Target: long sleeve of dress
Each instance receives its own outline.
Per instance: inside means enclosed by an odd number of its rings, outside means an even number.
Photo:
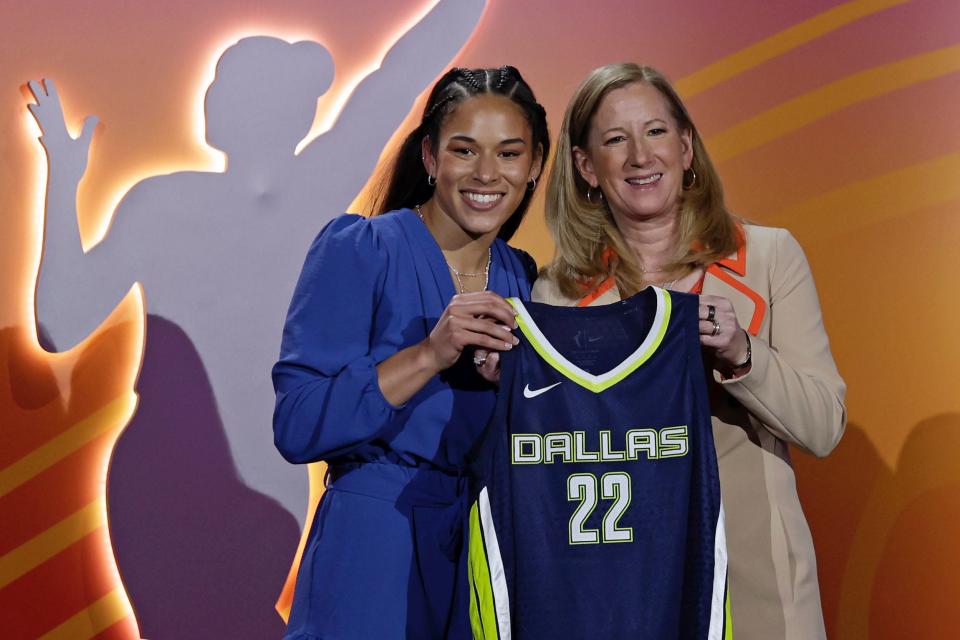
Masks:
[[[372,341],[389,263],[389,250],[378,239],[372,224],[360,216],[349,215],[336,218],[318,236],[311,246],[293,296],[283,332],[280,357],[272,372],[276,398],[273,424],[275,444],[284,458],[293,463],[303,463],[340,456],[374,439],[386,429],[399,409],[385,400],[378,383],[375,359],[372,354]]]
[[[807,260],[798,242],[786,230],[777,230],[777,239],[770,285],[770,327],[769,342],[752,337],[753,363],[750,372],[744,376],[723,382],[725,389],[768,429],[778,437],[801,447],[818,456],[825,456],[835,447],[843,432],[845,424],[845,386],[832,357],[815,286]]]

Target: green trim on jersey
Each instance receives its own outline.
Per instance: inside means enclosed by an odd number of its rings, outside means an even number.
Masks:
[[[672,304],[669,291],[656,287],[651,287],[656,294],[657,306],[652,325],[647,335],[639,347],[618,365],[606,373],[594,375],[576,366],[555,349],[537,326],[529,312],[520,300],[516,298],[508,299],[518,313],[517,321],[520,328],[540,357],[560,373],[577,384],[596,393],[600,393],[621,381],[642,365],[654,354],[661,344],[670,321]]]
[[[489,568],[482,536],[477,501],[470,508],[469,521],[468,578],[470,591],[470,619],[474,640],[499,640],[497,632],[496,616],[493,604],[492,587]]]
[[[470,591],[470,617],[472,633],[475,640],[511,640],[509,596],[504,569],[491,512],[487,488],[483,487],[469,512],[468,579]]]

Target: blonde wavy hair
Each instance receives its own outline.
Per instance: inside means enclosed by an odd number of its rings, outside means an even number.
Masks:
[[[721,183],[697,130],[679,96],[662,73],[651,67],[628,63],[618,63],[600,67],[592,71],[575,92],[566,110],[550,174],[546,199],[546,221],[556,244],[555,258],[543,271],[544,275],[555,282],[560,292],[570,298],[579,299],[613,275],[622,296],[631,295],[646,286],[644,275],[636,258],[620,232],[604,200],[593,202],[588,198],[589,185],[581,176],[575,165],[573,147],[586,148],[592,120],[604,97],[613,90],[638,82],[649,83],[665,97],[679,130],[691,132],[693,151],[692,168],[696,176],[692,186],[682,192],[678,227],[677,254],[666,268],[672,270],[709,265],[736,250],[743,241],[736,218],[725,207]]]

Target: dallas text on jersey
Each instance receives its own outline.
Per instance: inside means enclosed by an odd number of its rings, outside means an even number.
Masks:
[[[600,430],[598,434],[598,447],[594,450],[588,449],[588,431],[554,432],[543,434],[512,434],[511,459],[512,464],[539,464],[622,461],[636,461],[644,457],[648,460],[686,456],[689,450],[687,425],[657,429],[643,428],[627,430],[622,450],[615,448],[610,430]]]

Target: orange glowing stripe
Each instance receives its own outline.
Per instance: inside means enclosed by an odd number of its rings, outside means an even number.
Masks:
[[[922,82],[960,71],[960,45],[954,45],[865,70],[846,77],[779,105],[708,138],[706,142],[712,157],[718,162],[733,158],[784,136],[846,107]]]
[[[99,498],[92,501],[83,508],[4,555],[0,557],[0,590],[4,587],[67,548],[89,534],[106,525],[106,507],[104,498]]]
[[[37,640],[87,640],[95,636],[108,628],[133,614],[122,589],[117,588],[42,636]]]
[[[116,399],[90,416],[82,420],[67,430],[0,471],[0,497],[4,496],[96,438],[111,431],[121,429],[133,414],[137,397],[133,392]]]
[[[763,63],[786,53],[806,43],[823,36],[859,19],[897,5],[904,4],[909,0],[856,0],[839,5],[784,30],[735,53],[725,57],[677,81],[675,85],[678,92],[687,99]]]
[[[119,586],[119,581],[110,570],[102,570],[104,563],[113,558],[111,551],[105,544],[105,529],[100,529],[88,535],[4,588],[0,593],[0,636],[7,639],[4,631],[15,627],[20,633],[15,637],[35,639]],[[17,613],[30,612],[26,617]]]
[[[908,212],[960,199],[960,182],[956,178],[960,173],[960,152],[955,152],[867,179],[849,184],[775,213],[768,221],[787,226],[793,230],[835,236],[898,217]]]

